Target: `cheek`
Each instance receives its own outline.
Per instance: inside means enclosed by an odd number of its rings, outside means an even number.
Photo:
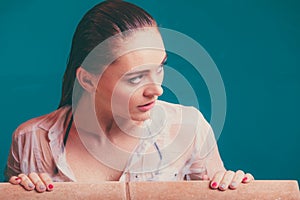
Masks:
[[[99,108],[100,108],[104,106],[105,108],[103,109],[108,109],[115,113],[116,114],[126,113],[130,112],[134,109],[139,105],[142,99],[143,95],[143,87],[135,87],[124,83],[120,81],[120,82],[115,83],[111,81],[105,81],[98,85],[96,97],[96,105],[97,103]]]
[[[112,104],[114,105],[118,104],[119,105],[124,106],[128,104],[130,100],[130,93],[126,92],[126,90],[125,90],[119,89],[121,90],[115,90],[112,95]]]
[[[107,106],[111,101],[112,94],[111,89],[108,85],[99,82],[99,84],[98,84],[95,96],[95,102],[97,106]]]
[[[136,107],[136,106],[140,105],[142,95],[142,91],[140,90],[138,90],[134,92],[130,98],[129,105],[129,106],[131,109]]]
[[[116,88],[115,89],[112,93],[112,99],[111,97],[112,106],[118,110],[126,110],[130,109],[130,108],[132,104],[132,100],[136,98],[134,98],[135,94],[135,91],[131,89],[133,88],[124,87],[125,86]]]

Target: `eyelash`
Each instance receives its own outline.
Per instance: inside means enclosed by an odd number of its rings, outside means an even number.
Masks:
[[[129,79],[128,82],[132,84],[138,84],[140,82],[144,75],[140,75]],[[135,81],[138,80],[137,82]]]
[[[161,64],[158,69],[157,72],[159,73],[163,71],[164,69],[165,63],[163,64]]]
[[[128,82],[132,84],[138,84],[142,81],[141,80],[144,76],[144,74],[142,74],[140,75],[129,79]],[[161,64],[157,70],[157,73],[161,73],[163,71],[164,65],[163,63],[162,66]]]

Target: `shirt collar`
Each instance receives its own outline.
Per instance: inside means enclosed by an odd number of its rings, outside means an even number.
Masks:
[[[39,124],[37,126],[42,129],[48,132],[48,137],[50,141],[56,138],[61,135],[61,134],[65,129],[72,115],[72,111],[71,106],[64,106],[49,114],[45,116],[45,118],[41,120]]]

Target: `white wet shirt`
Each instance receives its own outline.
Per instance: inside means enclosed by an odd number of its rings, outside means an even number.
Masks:
[[[212,129],[203,116],[197,109],[180,105],[168,103],[163,101],[157,101],[150,119],[144,122],[144,134],[139,143],[134,150],[128,157],[124,156],[126,164],[119,181],[169,181],[197,179],[201,179],[203,175],[208,175],[211,179],[217,171],[225,171],[223,163],[220,157]],[[30,172],[47,173],[52,177],[53,181],[76,181],[75,177],[67,162],[64,147],[63,141],[67,126],[72,114],[70,106],[65,106],[49,114],[29,120],[18,127],[14,133],[10,153],[8,159],[6,173],[6,178],[22,173],[29,174]],[[114,157],[109,157],[99,154],[95,156],[102,161],[107,162],[112,167],[118,159]]]

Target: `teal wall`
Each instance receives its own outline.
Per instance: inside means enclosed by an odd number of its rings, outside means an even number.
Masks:
[[[219,148],[226,167],[233,170],[240,169],[253,173],[257,179],[295,179],[300,180],[300,150],[299,146],[300,134],[300,104],[300,1],[294,0],[285,1],[273,0],[241,0],[215,1],[194,0],[186,1],[157,0],[145,1],[131,0],[151,13],[157,20],[162,27],[170,28],[184,33],[195,39],[204,47],[214,60],[222,76],[227,94],[227,115],[224,129],[218,141]],[[0,55],[1,67],[0,78],[1,104],[0,127],[0,176],[1,180],[10,145],[12,132],[21,123],[33,117],[48,113],[55,109],[59,101],[62,76],[65,68],[73,32],[82,15],[98,1],[93,0],[87,1],[55,0],[49,1],[27,0],[0,0]],[[202,83],[198,85],[194,83],[200,103],[200,108],[206,118],[210,119],[210,100],[207,90]],[[170,57],[169,64],[184,65],[184,61]],[[174,101],[171,93],[167,92],[163,99]]]

